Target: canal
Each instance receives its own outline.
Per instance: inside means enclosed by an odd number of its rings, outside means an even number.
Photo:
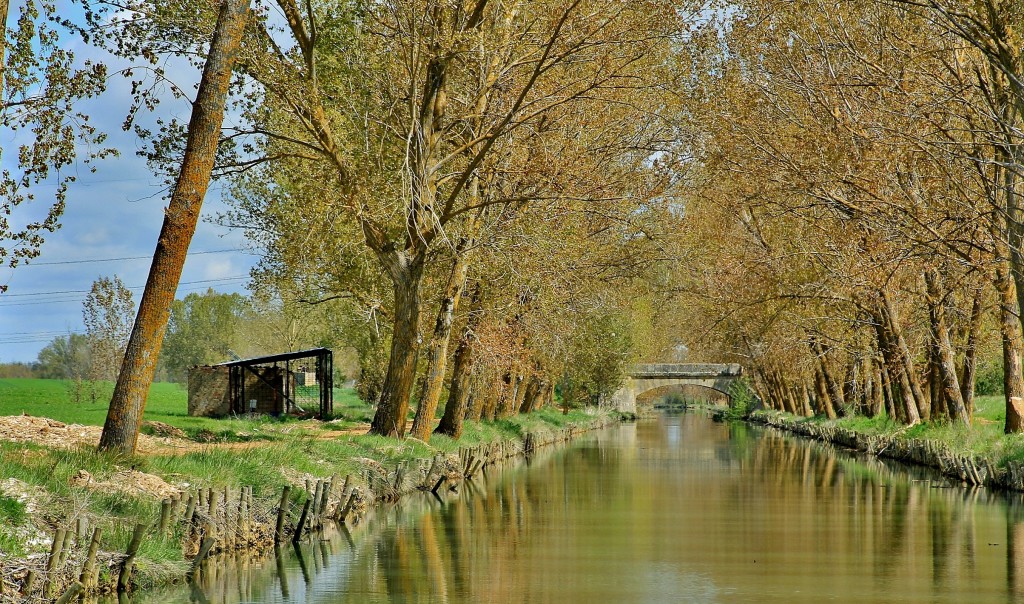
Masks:
[[[716,423],[697,412],[665,415],[588,434],[567,448],[543,450],[529,459],[498,468],[438,500],[424,493],[377,511],[352,530],[332,533],[325,540],[255,561],[240,560],[211,569],[199,584],[136,596],[132,602],[295,603],[392,602],[823,602],[1004,602],[1024,596],[1024,511],[1019,497],[961,488],[928,471],[838,451],[832,447],[740,423]]]

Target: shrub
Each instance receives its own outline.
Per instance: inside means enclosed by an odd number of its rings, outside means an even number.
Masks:
[[[1003,394],[1004,390],[1003,377],[1003,368],[1001,360],[982,362],[978,364],[975,382],[975,390],[976,394],[982,396]]]
[[[746,378],[740,378],[732,382],[729,387],[728,392],[730,396],[730,415],[738,417],[745,417],[752,406],[755,398],[755,394]]]

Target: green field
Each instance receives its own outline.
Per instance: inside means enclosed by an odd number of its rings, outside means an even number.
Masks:
[[[72,394],[73,384],[65,380],[10,378],[0,380],[0,416],[25,414],[53,419],[66,423],[102,426],[105,420],[112,386],[109,382],[100,384],[97,389],[98,397],[93,401],[87,392],[77,403]],[[256,421],[191,417],[187,415],[187,390],[180,384],[162,382],[151,385],[143,420],[163,422],[179,428],[193,435],[204,429],[224,436],[239,431],[250,430],[254,424],[289,421],[266,418]],[[335,389],[335,418],[345,420],[342,424],[369,422],[372,409],[359,399],[352,389]]]
[[[90,425],[104,425],[111,388],[109,383],[99,384],[97,400],[91,401],[87,393],[81,402],[73,402],[70,382],[63,380],[41,379],[13,379],[0,379],[0,415],[13,415],[24,414],[47,417],[63,422]],[[170,383],[155,383],[151,389],[146,406],[145,419],[177,424],[177,418],[187,417],[187,393],[182,385]]]

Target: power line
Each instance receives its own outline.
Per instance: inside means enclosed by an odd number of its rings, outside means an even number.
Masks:
[[[87,294],[92,290],[64,290],[57,292],[34,292],[26,294],[6,294],[0,295],[0,307],[13,306],[27,306],[31,304],[55,304],[81,301],[83,297],[79,296],[66,297],[70,294]],[[220,278],[199,279],[199,281],[178,283],[178,287],[200,284],[223,284],[242,281],[250,277],[247,275],[239,275]],[[6,302],[5,299],[17,297],[22,298],[30,296],[54,296],[58,297],[51,300],[34,300],[30,302]],[[133,286],[126,289],[133,290],[141,290],[146,288],[142,286]],[[182,291],[202,290],[204,288],[187,288]]]
[[[17,293],[19,294],[3,294],[0,298],[37,296],[60,295],[71,294],[88,293],[92,290],[60,290],[62,291]],[[203,283],[208,283],[225,282],[242,280],[250,278],[246,275],[231,277],[182,282],[177,285],[189,285]],[[126,288],[133,290],[144,289],[145,285],[140,285],[136,286],[131,286]]]
[[[16,302],[6,302],[0,301],[0,308],[27,306],[37,306],[67,304],[81,304],[84,299],[82,295],[70,297],[61,297],[45,300],[22,301]],[[204,286],[180,288],[176,291],[180,293],[185,292],[192,292],[206,289],[211,287],[208,285],[202,285]],[[138,288],[129,288],[132,289],[140,289]]]
[[[25,266],[37,266],[60,265],[108,262],[115,261],[146,259],[154,257],[150,254],[147,255],[127,257],[105,258],[78,260],[43,262],[27,262]],[[187,256],[233,252],[242,252],[246,250],[235,248],[230,249],[216,250],[194,252],[188,253]]]

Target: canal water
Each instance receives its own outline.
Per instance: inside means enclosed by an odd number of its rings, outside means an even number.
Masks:
[[[584,436],[570,447],[545,449],[528,460],[496,469],[439,500],[425,494],[377,511],[357,527],[328,535],[327,539],[256,560],[241,560],[211,568],[199,583],[138,596],[132,602],[291,603],[440,602],[619,603],[652,602],[1004,602],[1024,598],[1024,510],[1018,497],[960,488],[929,472],[849,453],[772,430],[739,423],[716,423],[699,413],[681,413],[620,425]]]

